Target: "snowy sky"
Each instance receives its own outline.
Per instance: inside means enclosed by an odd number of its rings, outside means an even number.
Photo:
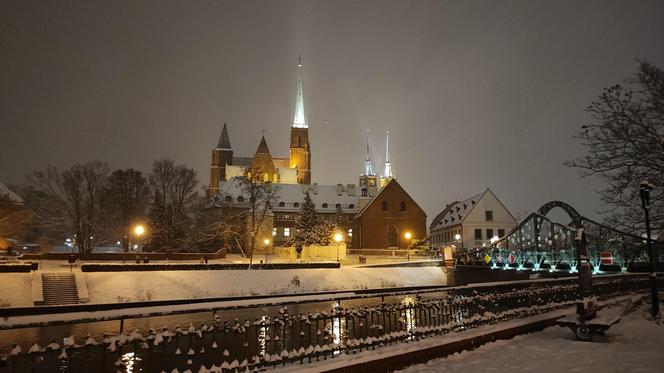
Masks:
[[[0,3],[0,122],[0,181],[20,182],[25,174],[50,164],[61,166],[96,159],[108,161],[113,168],[135,167],[147,171],[155,158],[171,157],[196,169],[202,183],[207,184],[211,149],[216,145],[222,123],[228,122],[231,141],[237,155],[252,155],[264,130],[273,156],[287,156],[294,101],[297,55],[303,55],[305,103],[313,151],[313,181],[320,183],[355,183],[363,163],[363,128],[371,128],[376,161],[382,159],[384,130],[391,130],[391,155],[394,174],[432,218],[446,203],[491,188],[513,212],[532,211],[551,199],[565,200],[590,217],[602,207],[594,191],[602,186],[597,180],[580,179],[578,171],[563,167],[562,162],[583,153],[573,136],[590,117],[583,110],[603,88],[630,76],[637,69],[636,57],[664,67],[664,22],[664,2],[656,1],[239,1],[80,1],[8,1]]]

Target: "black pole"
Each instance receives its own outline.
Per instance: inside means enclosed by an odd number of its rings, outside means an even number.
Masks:
[[[650,191],[653,190],[654,186],[645,180],[640,186],[640,195],[645,216],[646,234],[646,243],[649,255],[650,267],[651,298],[652,308],[652,315],[655,319],[659,314],[659,304],[657,284],[655,269],[655,262],[654,251],[651,240],[649,214],[650,205],[649,201]]]

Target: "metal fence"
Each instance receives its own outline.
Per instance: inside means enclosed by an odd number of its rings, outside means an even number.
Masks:
[[[345,308],[344,302],[338,302],[330,309],[324,311],[294,314],[285,306],[274,313],[250,320],[225,319],[223,312],[215,314],[208,323],[195,326],[155,329],[105,336],[98,341],[91,337],[75,341],[67,337],[44,346],[34,345],[24,352],[17,347],[3,358],[0,371],[7,372],[159,372],[163,371],[224,372],[265,369],[292,364],[299,365],[399,343],[405,343],[436,335],[460,331],[543,313],[572,305],[579,297],[575,279],[518,282],[494,285],[471,286],[420,293],[414,291],[394,302],[382,302],[374,306]],[[646,290],[649,284],[647,275],[617,275],[595,278],[593,286],[594,295],[607,298]]]

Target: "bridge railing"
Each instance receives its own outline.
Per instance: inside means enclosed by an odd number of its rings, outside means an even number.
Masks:
[[[576,229],[552,221],[545,216],[538,213],[532,213],[518,224],[512,231],[489,246],[458,250],[456,257],[457,263],[486,265],[496,268],[508,268],[557,271],[562,270],[573,272],[576,270],[576,249],[574,243]],[[603,271],[618,272],[637,267],[649,261],[645,240],[634,235],[623,233],[582,217],[582,225],[586,234],[591,264],[595,272]],[[664,243],[652,240],[656,254],[655,262],[664,263]]]
[[[293,364],[298,365],[389,345],[417,340],[437,335],[456,332],[548,312],[570,306],[580,298],[576,282],[570,279],[558,279],[453,288],[420,295],[407,296],[396,302],[383,302],[374,306],[345,308],[338,303],[330,309],[302,314],[292,314],[286,306],[274,314],[266,314],[253,320],[225,319],[223,314],[218,314],[206,324],[174,329],[155,329],[77,341],[55,342],[48,346],[33,346],[26,352],[15,351],[4,359],[5,366],[1,370],[15,372],[50,372],[54,371],[91,372],[140,371],[183,370],[200,371],[201,366],[214,371],[230,370],[260,369]],[[649,278],[643,275],[616,275],[603,277],[595,281],[593,291],[596,296],[607,298],[643,291],[648,288]]]

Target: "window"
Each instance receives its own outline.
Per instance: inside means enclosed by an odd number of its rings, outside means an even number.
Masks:
[[[493,229],[486,229],[486,238],[490,240],[491,239],[492,239],[494,235],[493,233]]]
[[[406,205],[405,201],[401,201],[400,204],[400,208],[402,212],[405,212],[406,210]]]
[[[361,192],[363,197],[365,197],[369,194],[368,193],[367,189],[362,189],[362,191]]]
[[[272,235],[273,237],[277,235],[277,228],[275,228],[277,227],[273,228]]]
[[[283,220],[284,219],[291,219],[291,218],[290,214],[286,214],[288,213],[282,215]]]
[[[299,203],[297,202],[296,202],[292,205],[297,208],[299,207]]]
[[[322,208],[328,208],[328,203],[323,203],[322,206]]]
[[[278,206],[281,207],[285,207],[285,203],[283,202],[279,202]]]
[[[388,232],[388,245],[389,247],[393,247],[397,246],[397,228],[393,225],[389,227]]]
[[[348,208],[349,207],[351,209],[355,208],[355,205],[353,204],[349,204]]]
[[[475,229],[474,231],[474,235],[476,240],[481,240],[482,238],[482,230],[480,229]]]
[[[386,201],[382,201],[382,211],[388,211],[388,202]]]
[[[485,213],[485,220],[488,221],[493,221],[493,212],[490,210],[486,210]]]
[[[339,203],[338,202],[335,206],[335,208],[339,209],[340,207],[341,209],[341,204]]]
[[[290,235],[290,229],[289,227],[285,227],[284,230],[284,236],[287,237]]]
[[[505,235],[505,230],[503,229],[498,229],[498,237],[504,237]]]
[[[244,201],[244,197],[242,196],[238,196],[237,199],[239,202],[243,202]]]
[[[348,236],[351,237],[352,237],[353,230],[351,229],[353,228],[349,229],[348,230]]]
[[[230,202],[232,201],[232,197],[230,196],[226,196],[225,199],[226,202]]]

